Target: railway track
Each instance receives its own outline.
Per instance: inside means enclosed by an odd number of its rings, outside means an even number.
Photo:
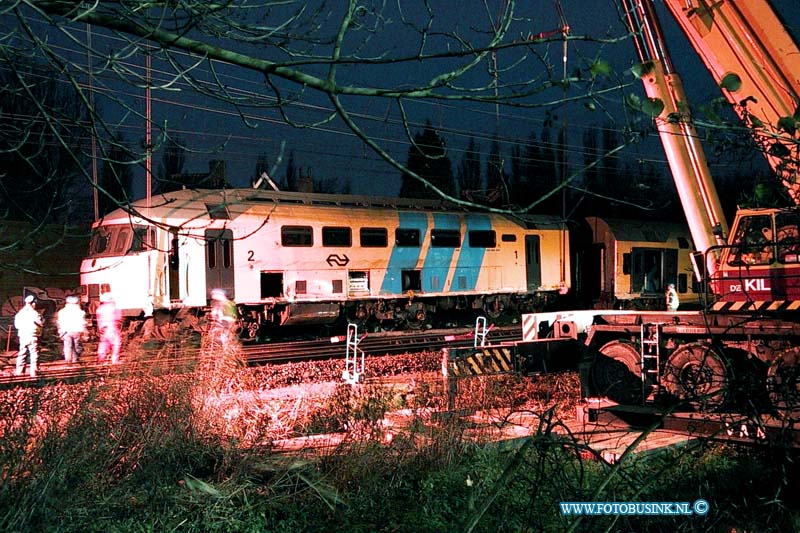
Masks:
[[[76,364],[68,364],[61,360],[40,362],[37,378],[13,375],[16,352],[6,352],[0,366],[0,388],[9,388],[23,386],[41,386],[58,382],[72,383],[95,379],[128,375],[156,375],[191,371],[200,358],[200,347],[196,339],[183,338],[173,341],[128,348],[117,365],[94,362],[94,345],[86,344],[82,361]],[[358,348],[366,357],[439,350],[445,347],[468,347],[474,345],[472,330],[460,329],[409,333],[403,332],[387,332],[365,335],[358,344]],[[346,358],[346,339],[342,337],[278,343],[242,345],[241,351],[249,366],[328,359]],[[522,331],[518,326],[491,329],[485,341],[495,344],[506,341],[520,340]]]

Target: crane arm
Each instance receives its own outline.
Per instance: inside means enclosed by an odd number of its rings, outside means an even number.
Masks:
[[[671,13],[727,98],[746,125],[751,127],[771,166],[781,179],[795,203],[800,205],[800,176],[798,164],[798,142],[797,125],[800,117],[800,50],[767,0],[663,0]]]
[[[695,246],[698,250],[705,252],[715,246],[722,244],[721,235],[729,233],[719,198],[710,174],[707,162],[692,121],[687,100],[680,77],[674,71],[653,5],[651,0],[621,0],[629,26],[634,36],[639,59],[646,67],[642,79],[647,97],[663,102],[663,109],[654,121],[667,158]],[[707,254],[705,267],[708,274],[713,276],[717,267],[715,254]]]

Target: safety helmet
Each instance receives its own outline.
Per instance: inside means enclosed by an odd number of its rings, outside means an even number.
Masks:
[[[667,287],[669,289],[675,289],[675,284],[673,283],[669,283]]]
[[[216,300],[225,300],[226,296],[224,290],[220,289],[213,289],[211,292],[211,299]]]
[[[31,294],[29,294],[24,298],[24,302],[27,304],[30,304],[35,302],[35,296]]]
[[[71,295],[66,297],[66,303],[71,304],[77,304],[79,300],[78,301],[78,297],[74,295]]]

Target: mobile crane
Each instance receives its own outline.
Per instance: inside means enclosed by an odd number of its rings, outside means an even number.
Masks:
[[[697,252],[693,253],[695,278],[705,282],[710,300],[701,311],[584,311],[534,314],[524,318],[534,340],[569,338],[581,341],[591,359],[590,369],[582,375],[585,395],[604,396],[625,404],[667,400],[707,411],[743,402],[791,414],[800,404],[800,208],[739,210],[729,232],[713,181],[694,127],[681,80],[673,69],[652,0],[620,0],[636,44],[645,92],[658,113],[655,119]],[[800,85],[800,51],[766,0],[663,0],[739,116],[752,131],[795,203],[800,205],[800,179],[797,162]]]

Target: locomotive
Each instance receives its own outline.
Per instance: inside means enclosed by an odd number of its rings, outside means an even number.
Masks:
[[[244,338],[253,338],[276,327],[335,323],[342,320],[370,323],[388,329],[431,327],[484,313],[494,318],[545,309],[570,288],[569,239],[565,225],[556,217],[542,216],[515,218],[500,214],[469,211],[441,201],[235,189],[194,190],[184,189],[137,201],[128,208],[118,208],[93,225],[88,254],[81,263],[80,279],[82,304],[92,311],[103,293],[111,292],[124,316],[132,319],[206,309],[213,289],[221,289],[239,306]]]

